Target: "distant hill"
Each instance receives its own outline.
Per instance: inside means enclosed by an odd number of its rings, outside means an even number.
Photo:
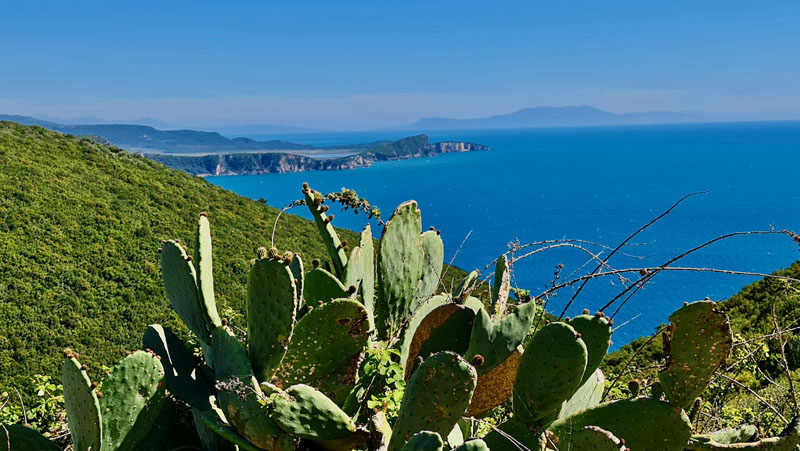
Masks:
[[[425,118],[402,128],[412,130],[447,130],[480,129],[525,128],[540,127],[608,125],[653,124],[660,123],[688,122],[694,120],[691,115],[673,112],[659,111],[619,114],[608,112],[589,106],[544,107],[526,108],[513,113],[482,118],[462,119],[455,119],[439,117]]]
[[[313,170],[338,170],[369,166],[377,161],[396,160],[432,156],[444,153],[490,150],[488,146],[477,144],[451,141],[431,143],[426,135],[419,135],[395,141],[379,141],[371,143],[346,146],[336,146],[337,149],[346,148],[358,152],[344,157],[323,159],[282,152],[258,153],[239,153],[215,155],[193,156],[158,154],[149,154],[148,157],[175,169],[180,169],[194,175],[204,176],[211,175],[234,175],[297,172]]]
[[[311,146],[277,140],[257,141],[246,138],[229,139],[216,132],[189,130],[159,130],[147,125],[113,124],[67,125],[26,116],[0,115],[0,120],[12,121],[25,125],[38,125],[51,130],[78,136],[101,136],[114,145],[130,151],[146,153],[189,153],[200,154],[266,151],[314,149]]]
[[[312,133],[320,133],[322,130],[310,128],[264,124],[247,124],[242,125],[219,127],[212,127],[212,130],[227,136],[263,135],[303,134]]]

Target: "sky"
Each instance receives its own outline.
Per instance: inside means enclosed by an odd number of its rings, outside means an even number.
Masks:
[[[796,0],[760,2],[731,0],[649,2],[635,1],[405,1],[401,2],[319,1],[135,1],[47,1],[5,3],[0,11],[0,113],[64,119],[89,116],[109,120],[133,120],[147,116],[175,126],[209,127],[245,124],[274,124],[336,130],[359,130],[404,125],[426,116],[463,118],[508,113],[524,107],[586,104],[617,113],[657,110],[691,112],[723,119],[800,119],[800,4]]]

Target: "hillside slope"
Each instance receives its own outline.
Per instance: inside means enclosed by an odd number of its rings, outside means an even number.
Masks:
[[[203,180],[117,149],[100,145],[87,138],[78,138],[9,122],[0,122],[0,321],[0,393],[34,374],[59,374],[62,348],[69,346],[81,354],[94,371],[122,357],[126,349],[139,348],[141,335],[148,323],[158,322],[177,327],[180,323],[169,306],[162,287],[157,250],[162,239],[178,238],[191,247],[196,215],[207,210],[212,221],[215,256],[215,275],[220,311],[228,307],[241,311],[244,301],[247,266],[259,245],[267,245],[277,210],[216,187]],[[282,215],[276,235],[278,248],[300,251],[308,258],[324,256],[314,223],[291,215]],[[343,234],[354,239],[351,231]]]

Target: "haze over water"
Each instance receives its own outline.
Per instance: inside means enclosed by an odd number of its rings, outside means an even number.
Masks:
[[[798,153],[800,149],[800,122],[774,122],[478,131],[430,132],[431,141],[456,140],[488,144],[494,150],[382,163],[348,171],[209,177],[210,182],[254,199],[263,198],[277,208],[301,197],[301,183],[308,182],[319,191],[334,191],[348,186],[380,208],[386,219],[400,202],[414,198],[422,209],[424,230],[432,225],[441,230],[445,245],[445,261],[449,261],[469,233],[453,264],[467,270],[482,268],[507,249],[509,241],[524,243],[548,239],[575,238],[598,242],[612,247],[690,192],[711,191],[687,200],[672,213],[632,241],[640,245],[622,249],[641,258],[617,255],[609,263],[616,268],[656,266],[680,253],[717,236],[737,231],[779,229],[800,230],[800,195],[798,191]],[[758,278],[705,273],[670,272],[659,275],[624,306],[615,319],[616,326],[631,320],[615,332],[614,348],[637,337],[650,334],[681,304],[708,296],[713,300],[725,299]],[[799,247],[786,236],[739,237],[719,242],[681,261],[680,265],[770,273],[800,259]],[[557,265],[564,264],[560,279],[594,268],[594,263],[581,270],[587,255],[574,249],[563,248],[538,254],[515,265],[516,284],[536,294],[549,288]],[[579,314],[585,307],[594,312],[623,288],[617,278],[590,281],[567,315]],[[318,145],[329,145],[404,137],[404,132],[290,136],[281,138]],[[335,225],[361,230],[367,217],[337,211]],[[573,292],[568,287],[549,301],[548,310],[558,314]],[[290,212],[310,217],[304,206]]]

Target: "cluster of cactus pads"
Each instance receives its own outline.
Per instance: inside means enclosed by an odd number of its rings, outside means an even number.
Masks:
[[[304,194],[331,260],[314,263],[308,272],[300,254],[261,249],[247,279],[247,343],[241,343],[217,312],[214,297],[210,225],[204,214],[199,219],[192,258],[178,241],[164,241],[160,257],[166,291],[172,306],[198,340],[203,358],[197,358],[171,330],[152,324],[143,336],[144,351],[133,352],[117,365],[99,387],[91,382],[74,354],[67,357],[62,380],[75,451],[155,449],[169,395],[190,405],[199,437],[206,450],[457,450],[652,450],[793,449],[800,441],[796,420],[783,436],[756,441],[752,430],[745,428],[695,436],[686,412],[731,352],[732,336],[728,318],[710,301],[687,304],[673,314],[665,340],[668,362],[647,396],[604,402],[605,379],[599,367],[610,346],[612,323],[599,312],[552,323],[541,319],[535,302],[513,304],[509,299],[509,261],[500,256],[486,303],[471,295],[480,282],[473,272],[449,294],[442,283],[444,250],[438,231],[422,231],[421,214],[414,201],[400,205],[385,225],[376,250],[369,225],[361,232],[359,244],[351,248],[337,236],[322,196],[304,184]],[[366,377],[361,365],[366,350],[396,348],[406,381],[399,412],[391,423],[381,410],[366,407],[371,396],[386,388],[378,379]],[[470,424],[511,399],[511,418],[480,438],[471,436]],[[8,442],[0,435],[0,451],[8,443],[48,450],[27,428],[7,427]]]

